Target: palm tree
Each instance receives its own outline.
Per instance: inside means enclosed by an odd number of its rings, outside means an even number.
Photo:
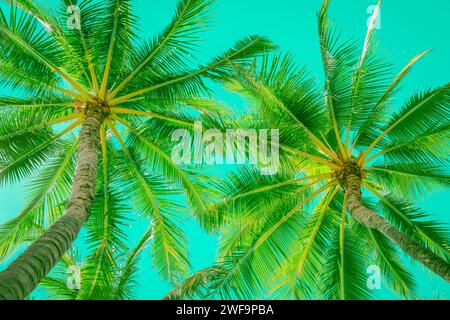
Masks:
[[[177,167],[170,157],[170,132],[174,127],[190,128],[198,112],[212,110],[215,104],[209,97],[203,78],[224,79],[233,69],[229,63],[240,64],[246,59],[273,47],[268,40],[257,36],[250,36],[236,43],[234,47],[203,65],[195,66],[191,55],[198,42],[198,32],[205,27],[212,0],[180,0],[173,20],[163,32],[149,41],[138,41],[136,31],[136,20],[129,0],[88,1],[64,0],[55,13],[26,0],[10,1],[10,14],[0,11],[0,79],[3,84],[17,90],[18,96],[0,98],[1,114],[0,185],[18,181],[34,176],[29,202],[19,215],[0,228],[0,259],[10,256],[23,242],[34,242],[0,274],[0,299],[24,299],[61,258],[75,239],[88,218],[95,194],[101,203],[101,214],[106,224],[116,209],[112,204],[118,201],[117,194],[125,194],[133,203],[133,209],[152,221],[154,265],[165,278],[175,280],[189,269],[183,231],[177,224],[179,217],[187,208],[201,220],[207,204],[204,187],[207,181],[196,167]],[[99,257],[111,259],[109,235],[116,226],[104,224],[102,240],[98,243]],[[68,6],[80,12],[80,23],[68,23]],[[110,177],[118,178],[120,182],[112,182]]]
[[[267,55],[259,65],[236,66],[237,76],[228,86],[250,98],[260,111],[253,122],[238,123],[242,126],[280,129],[280,173],[273,176],[260,176],[259,171],[246,167],[220,183],[227,196],[210,210],[217,215],[218,222],[229,222],[221,229],[217,265],[195,274],[177,286],[166,298],[214,297],[233,298],[363,299],[372,297],[374,292],[366,281],[376,279],[378,266],[383,280],[396,292],[404,297],[414,297],[414,277],[403,264],[403,257],[398,249],[448,282],[450,278],[449,232],[446,225],[427,219],[427,215],[413,201],[429,191],[449,187],[448,162],[450,130],[450,84],[412,95],[400,109],[393,108],[394,95],[414,64],[429,51],[417,55],[391,80],[389,66],[379,51],[374,35],[374,25],[380,2],[370,23],[361,55],[355,42],[341,40],[327,16],[329,1],[324,1],[318,19],[320,46],[325,74],[324,89],[317,88],[316,81],[287,54]]]

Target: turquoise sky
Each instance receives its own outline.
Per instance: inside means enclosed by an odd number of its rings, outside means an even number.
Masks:
[[[217,0],[213,12],[211,28],[203,32],[198,55],[200,62],[204,62],[213,56],[226,50],[237,40],[249,34],[258,34],[268,36],[284,50],[292,53],[301,64],[309,65],[311,72],[321,79],[322,73],[317,33],[316,13],[321,5],[321,0]],[[394,66],[395,70],[399,70],[416,54],[430,48],[434,50],[413,69],[406,81],[398,104],[411,93],[419,90],[437,86],[449,81],[450,65],[450,42],[448,36],[448,22],[450,18],[450,1],[446,0],[385,0],[381,10],[381,28],[378,33],[381,44]],[[353,37],[362,41],[366,31],[366,22],[369,17],[367,7],[376,4],[376,0],[331,0],[330,16],[345,36]],[[134,0],[135,13],[140,19],[141,33],[143,37],[151,37],[165,26],[173,15],[177,0]],[[204,234],[193,223],[188,226],[192,263],[195,270],[208,266],[214,261],[216,240],[214,236]],[[159,299],[170,289],[151,268],[151,263],[147,252],[141,261],[141,279],[142,286],[137,298],[148,299]],[[416,264],[413,268],[416,274],[421,298],[450,298],[450,285],[432,275]],[[25,202],[26,196],[24,186],[7,186],[0,190],[0,224],[17,214]],[[418,199],[418,204],[431,213],[433,218],[450,223],[449,190],[430,193],[423,199]],[[136,239],[144,230],[146,225],[138,224],[131,229],[130,236]],[[239,100],[230,95],[223,94],[221,98],[239,108]],[[395,296],[383,288],[378,293],[379,298],[395,298]],[[49,6],[56,1],[45,1]],[[0,88],[0,94],[6,94],[5,90]]]

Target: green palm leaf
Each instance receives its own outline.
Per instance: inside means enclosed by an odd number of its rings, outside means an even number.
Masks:
[[[0,229],[0,259],[3,260],[17,248],[25,239],[36,237],[42,233],[42,228],[46,228],[48,220],[53,221],[62,213],[61,211],[53,212],[50,209],[50,218],[46,220],[45,208],[57,207],[61,202],[65,202],[68,196],[70,189],[70,182],[74,169],[74,161],[73,157],[77,141],[70,143],[66,143],[62,145],[58,155],[52,160],[46,168],[42,169],[39,176],[31,181],[30,186],[30,200],[24,209],[20,212],[18,216],[3,224]]]

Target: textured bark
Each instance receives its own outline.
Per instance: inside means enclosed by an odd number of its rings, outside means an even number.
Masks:
[[[0,272],[0,300],[17,300],[26,298],[62,257],[76,238],[81,228],[88,218],[96,188],[99,142],[99,128],[102,116],[100,112],[92,110],[86,114],[86,118],[80,129],[77,162],[70,198],[64,213],[45,233],[29,246],[26,251],[14,260],[4,271]]]
[[[361,202],[361,176],[356,173],[347,172],[344,179],[341,183],[345,189],[347,194],[347,206],[349,211],[354,219],[363,225],[369,228],[374,229],[382,233],[407,254],[414,259],[418,261],[448,282],[450,282],[450,263],[428,250],[418,243],[402,233],[389,223],[383,219],[374,212],[366,207]]]

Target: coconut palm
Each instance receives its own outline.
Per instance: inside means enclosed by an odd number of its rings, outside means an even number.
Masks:
[[[0,81],[18,95],[0,98],[1,114],[0,185],[31,178],[29,200],[19,215],[3,225],[0,230],[0,259],[10,257],[23,243],[32,241],[31,245],[0,273],[0,299],[21,299],[26,297],[61,258],[75,239],[90,213],[94,197],[101,203],[96,211],[104,221],[101,240],[97,239],[99,259],[113,263],[111,235],[117,231],[117,221],[110,225],[120,203],[131,200],[135,211],[152,221],[152,250],[155,266],[165,278],[175,280],[187,272],[189,265],[186,254],[185,236],[178,223],[182,214],[188,212],[201,218],[208,200],[204,190],[207,180],[195,167],[177,167],[170,157],[170,131],[174,128],[190,128],[199,111],[213,110],[214,106],[203,78],[224,79],[233,69],[229,63],[241,64],[244,60],[273,47],[265,38],[250,36],[236,43],[234,47],[205,64],[197,66],[191,55],[199,40],[198,34],[206,25],[211,0],[180,0],[173,20],[162,33],[150,40],[140,41],[137,36],[136,18],[132,13],[131,2],[126,0],[86,1],[65,0],[60,3],[57,10],[48,10],[28,0],[9,1],[10,13],[0,10]]]
[[[371,279],[377,284],[376,276],[379,266],[383,282],[403,297],[414,297],[414,277],[403,264],[405,255],[420,263],[445,280],[450,281],[449,231],[444,224],[432,220],[413,202],[423,194],[449,186],[448,164],[450,130],[450,84],[412,95],[401,108],[393,108],[394,98],[403,80],[414,64],[429,51],[417,55],[391,80],[390,67],[378,48],[374,34],[374,23],[379,10],[380,2],[370,23],[361,55],[356,42],[341,40],[327,16],[329,1],[325,1],[318,16],[320,46],[325,74],[324,89],[316,86],[317,82],[287,54],[267,55],[261,63],[243,67],[236,66],[237,75],[230,86],[252,100],[261,112],[256,114],[254,123],[238,123],[242,126],[280,129],[280,154],[282,158],[280,172],[272,176],[262,176],[252,168],[243,168],[221,184],[227,196],[211,209],[226,226],[221,228],[217,265],[192,275],[173,290],[166,298],[216,297],[230,298],[361,299],[373,297],[374,292],[367,283]]]

